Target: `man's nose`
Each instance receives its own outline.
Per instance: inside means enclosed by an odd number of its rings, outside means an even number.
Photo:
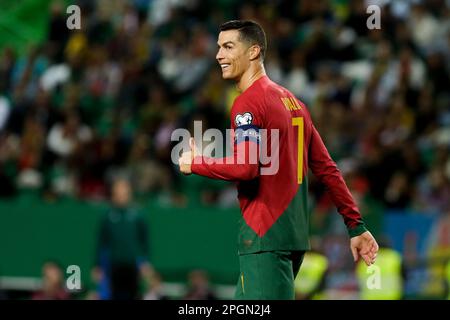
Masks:
[[[222,51],[223,50],[219,49],[216,55],[216,60],[220,62],[220,60],[224,59],[223,58]]]

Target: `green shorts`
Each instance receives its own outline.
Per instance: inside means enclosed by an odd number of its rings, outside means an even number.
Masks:
[[[295,298],[294,281],[302,263],[305,251],[268,251],[242,255],[239,256],[240,268],[240,274],[236,288],[235,295],[235,299],[242,300],[258,300],[262,299],[275,300],[292,300]]]

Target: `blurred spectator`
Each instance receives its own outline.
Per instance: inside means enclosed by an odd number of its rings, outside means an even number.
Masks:
[[[125,178],[118,178],[113,183],[111,189],[111,196],[112,206],[102,218],[99,228],[96,272],[100,275],[98,277],[107,282],[106,292],[99,293],[101,298],[109,298],[115,300],[121,300],[138,299],[140,294],[139,288],[140,276],[148,277],[153,272],[148,260],[148,228],[144,219],[137,209],[132,206],[131,189],[130,183]]]
[[[188,278],[188,290],[186,294],[182,299],[189,300],[218,300],[214,292],[210,287],[209,279],[207,273],[202,270],[194,270],[189,273]]]
[[[17,174],[19,147],[20,142],[19,142],[17,137],[13,135],[1,134],[0,132],[0,197],[11,197],[16,195],[16,191],[15,178]]]
[[[419,194],[418,201],[422,209],[428,212],[442,213],[442,214],[450,210],[450,205],[448,200],[450,199],[450,185],[449,180],[446,176],[442,168],[437,167],[433,167],[430,172],[426,175],[419,185]]]
[[[146,278],[147,282],[148,288],[143,297],[144,300],[168,300],[169,298],[163,291],[162,278],[160,274],[156,272],[153,272],[150,277]]]
[[[445,271],[446,280],[447,286],[447,300],[450,300],[450,260],[449,260],[446,266]]]
[[[406,209],[410,203],[411,197],[411,193],[409,189],[409,183],[406,174],[402,172],[397,172],[399,173],[394,174],[388,184],[387,188],[385,192],[385,203],[387,208],[398,209]]]
[[[50,16],[48,25],[48,39],[53,55],[56,60],[60,60],[63,58],[62,54],[64,46],[68,38],[70,30],[66,27],[66,23],[65,8],[63,2],[59,0],[53,1],[50,7]]]
[[[64,278],[62,269],[57,263],[52,261],[48,261],[43,265],[42,272],[42,289],[32,295],[32,300],[65,300],[70,299],[69,293],[65,289],[64,284]]]
[[[320,251],[318,239],[313,238],[311,242],[311,250],[305,253],[300,270],[295,280],[295,300],[313,300],[322,299],[324,296],[324,290],[326,286],[326,277],[328,270],[328,258]]]
[[[77,114],[71,112],[66,115],[64,123],[57,123],[49,131],[47,142],[49,150],[57,156],[61,158],[68,158],[73,155],[78,150],[83,147],[83,143],[88,142],[91,138],[91,133],[89,128],[80,124],[80,120]]]
[[[2,132],[6,124],[9,117],[11,107],[10,104],[9,100],[7,98],[0,95],[0,132]],[[0,92],[1,94],[1,89]]]
[[[426,287],[426,291],[428,295],[437,298],[446,298],[448,293],[446,282],[449,278],[446,269],[446,264],[449,260],[450,254],[450,210],[444,214],[439,216],[435,221],[430,232],[429,237],[427,240],[427,246],[426,259],[428,262],[426,267],[428,276]]]

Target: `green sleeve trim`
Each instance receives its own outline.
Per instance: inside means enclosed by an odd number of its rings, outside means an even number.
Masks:
[[[368,231],[363,222],[356,227],[352,229],[348,229],[348,233],[350,237],[353,237],[358,236],[367,231]]]

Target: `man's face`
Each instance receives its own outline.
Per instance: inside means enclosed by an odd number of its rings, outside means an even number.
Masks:
[[[240,40],[240,35],[238,30],[227,30],[219,33],[218,42],[218,51],[216,58],[220,65],[222,72],[222,77],[225,79],[231,79],[238,80],[242,75],[250,66],[250,59],[248,53],[249,45]]]
[[[124,180],[119,180],[114,183],[113,188],[113,193],[112,195],[114,204],[118,205],[119,207],[123,207],[127,206],[131,199],[131,188],[128,182]]]
[[[43,270],[43,277],[45,289],[49,289],[47,290],[58,288],[60,287],[63,278],[62,273],[58,266],[55,265],[51,263],[48,263],[44,265]]]

